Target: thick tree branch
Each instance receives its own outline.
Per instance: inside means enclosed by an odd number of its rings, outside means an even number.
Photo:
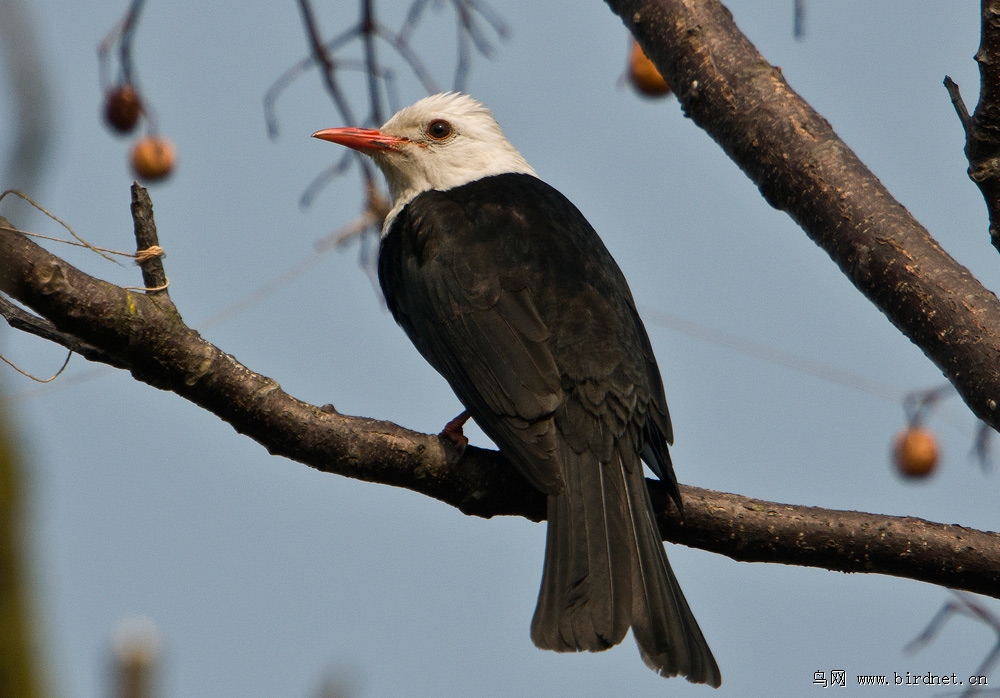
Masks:
[[[72,336],[95,350],[89,358],[128,368],[136,378],[161,389],[170,390],[207,409],[275,453],[328,472],[417,491],[477,516],[517,515],[538,521],[545,517],[544,496],[529,485],[495,452],[468,447],[460,459],[436,436],[417,433],[388,422],[337,414],[334,410],[306,404],[285,393],[274,380],[256,374],[185,326],[173,305],[163,302],[163,294],[135,293],[91,277],[28,240],[0,220],[0,289],[45,317],[59,334]],[[777,562],[851,572],[874,572],[901,576],[1000,597],[1000,538],[998,534],[904,518],[778,504],[684,486],[685,519],[681,522],[660,482],[648,482],[666,539],[723,554],[737,560]],[[137,220],[152,213],[147,198],[138,194]]]
[[[934,523],[911,517],[894,517],[867,513],[780,504],[690,487],[681,487],[684,504],[684,523],[669,506],[664,488],[649,483],[666,540],[718,553],[744,562],[777,562],[848,572],[877,573],[910,578],[979,593],[1000,599],[1000,569],[996,566],[1000,555],[1000,534],[952,525]]]
[[[769,65],[736,26],[729,11],[716,0],[607,0],[675,91],[685,113],[714,138],[756,184],[769,204],[788,213],[833,259],[857,287],[946,374],[973,412],[996,430],[1000,425],[1000,302],[961,265],[951,258],[836,135],[830,125],[787,85],[779,69]]]

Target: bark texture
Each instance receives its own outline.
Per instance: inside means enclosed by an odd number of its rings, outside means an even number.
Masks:
[[[685,114],[706,131],[746,173],[773,207],[786,212],[828,253],[857,288],[940,368],[975,414],[996,430],[1000,425],[1000,301],[942,248],[838,137],[827,121],[814,111],[785,81],[779,69],[769,64],[737,27],[729,11],[716,0],[607,0],[675,91]]]
[[[495,452],[471,447],[459,453],[450,440],[415,432],[389,422],[339,414],[331,407],[309,405],[285,393],[275,381],[252,371],[186,326],[164,289],[139,293],[93,278],[28,240],[0,217],[0,289],[44,317],[19,311],[13,324],[36,326],[41,336],[67,347],[83,347],[89,359],[129,370],[136,379],[176,393],[215,414],[277,455],[281,455],[328,473],[411,489],[478,516],[519,515],[538,522],[545,518],[545,498]],[[685,513],[682,521],[661,482],[647,481],[665,539],[729,556],[735,560],[812,566],[848,572],[874,572],[904,577],[1000,597],[1000,534],[915,519],[779,504],[682,485]],[[157,245],[148,195],[134,184],[133,209],[140,249]],[[158,288],[165,276],[161,270],[144,269],[144,279]]]

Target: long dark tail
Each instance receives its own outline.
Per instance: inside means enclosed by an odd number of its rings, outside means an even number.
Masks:
[[[632,629],[644,661],[652,669],[665,677],[681,675],[694,683],[705,683],[718,688],[721,684],[721,673],[709,647],[688,605],[667,558],[640,464],[637,458],[631,467],[624,467],[636,554],[633,570],[633,598]]]
[[[663,676],[684,676],[693,683],[722,684],[719,669],[667,561],[637,454],[614,454],[608,463],[600,463],[592,452],[577,453],[563,444],[559,450],[567,486],[561,494],[549,497],[546,556],[539,598],[531,628],[532,639],[538,647],[558,651],[601,651],[621,642],[630,624],[645,663]]]

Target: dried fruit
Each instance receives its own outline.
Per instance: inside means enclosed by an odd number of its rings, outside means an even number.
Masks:
[[[163,178],[171,173],[175,164],[175,148],[169,139],[158,136],[147,136],[137,141],[131,152],[131,164],[134,172],[141,179],[148,181],[155,181]]]
[[[130,133],[135,127],[143,110],[142,102],[135,88],[130,84],[124,84],[107,93],[105,97],[104,115],[106,123],[115,131],[122,134]]]
[[[633,41],[629,61],[628,76],[630,81],[637,91],[644,95],[651,97],[667,96],[670,92],[670,88],[653,63],[645,54],[637,42]]]
[[[924,428],[911,426],[901,432],[896,438],[894,446],[894,459],[897,470],[902,475],[913,478],[922,478],[930,475],[934,470],[938,462],[938,450],[937,441],[933,433]]]

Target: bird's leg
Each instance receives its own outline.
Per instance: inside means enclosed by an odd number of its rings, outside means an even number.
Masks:
[[[463,432],[463,426],[470,416],[467,410],[461,413],[445,425],[444,429],[439,434],[439,438],[446,439],[452,443],[459,451],[459,453],[463,452],[468,443],[468,439]]]

